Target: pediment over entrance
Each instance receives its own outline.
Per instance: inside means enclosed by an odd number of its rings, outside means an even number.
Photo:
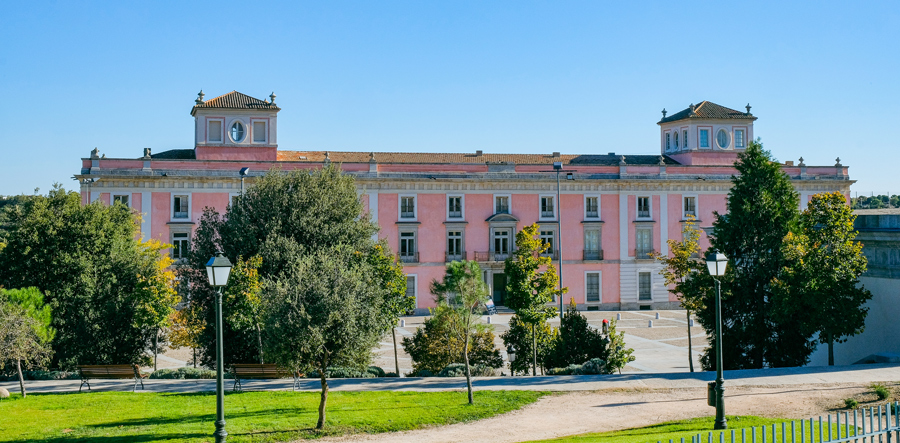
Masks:
[[[488,222],[515,222],[515,223],[519,222],[519,219],[510,214],[502,213],[498,213],[500,214],[495,214],[485,220]]]

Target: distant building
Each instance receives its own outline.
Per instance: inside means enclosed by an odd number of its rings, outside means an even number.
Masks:
[[[711,227],[714,211],[723,212],[736,157],[754,137],[754,116],[747,105],[746,113],[704,101],[657,121],[660,132],[659,155],[601,154],[491,154],[479,150],[466,153],[423,153],[288,151],[278,149],[275,95],[264,101],[234,91],[206,101],[201,91],[190,114],[195,118],[195,139],[191,148],[152,154],[148,148],[140,158],[104,158],[96,150],[83,160],[80,175],[84,202],[99,200],[109,203],[119,199],[144,214],[141,234],[175,245],[170,254],[177,259],[186,256],[192,233],[205,206],[223,211],[241,189],[240,169],[249,168],[248,185],[275,165],[285,169],[319,168],[327,162],[339,163],[345,172],[355,177],[362,202],[405,267],[410,293],[416,296],[419,311],[435,305],[428,284],[443,275],[445,262],[463,259],[479,261],[496,304],[504,305],[506,279],[502,262],[514,249],[515,233],[528,224],[539,223],[541,238],[552,246],[549,254],[556,266],[562,261],[562,280],[580,309],[624,310],[677,308],[678,302],[663,285],[659,265],[647,254],[667,250],[667,239],[679,239],[686,216],[695,215],[701,227]],[[787,161],[782,167],[800,193],[803,207],[813,193],[839,191],[849,196],[850,182],[846,165],[808,166]]]

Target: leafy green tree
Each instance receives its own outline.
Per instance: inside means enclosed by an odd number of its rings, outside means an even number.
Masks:
[[[860,285],[859,276],[866,271],[867,261],[862,252],[862,244],[855,241],[857,232],[854,228],[855,215],[840,192],[815,194],[799,218],[799,228],[796,234],[790,233],[786,236],[783,247],[786,261],[775,302],[781,306],[778,312],[804,312],[803,321],[813,334],[818,334],[818,343],[827,344],[829,366],[834,364],[834,342],[842,343],[849,337],[863,332],[868,309],[862,306],[873,297],[870,292]]]
[[[481,276],[481,268],[477,262],[464,260],[450,262],[446,268],[446,273],[442,281],[433,280],[430,286],[431,292],[435,295],[438,305],[444,307],[452,319],[455,326],[449,330],[462,344],[462,354],[464,362],[469,404],[474,404],[471,380],[471,374],[469,350],[473,335],[483,326],[477,323],[485,303],[489,297],[487,286]]]
[[[745,369],[769,367],[797,366],[805,363],[813,348],[808,336],[800,325],[804,312],[775,310],[784,307],[773,304],[773,284],[785,265],[782,243],[786,235],[795,228],[798,214],[799,198],[790,181],[779,165],[757,140],[739,155],[735,167],[740,174],[732,179],[733,185],[727,197],[727,214],[716,214],[711,241],[713,247],[729,258],[728,275],[722,280],[723,352],[723,361],[727,369]],[[707,331],[715,331],[714,303],[705,303],[705,308],[698,313],[701,322]],[[710,334],[710,346],[704,359],[706,369],[713,369],[714,358],[708,358],[716,346],[714,334]]]
[[[420,376],[427,373],[436,374],[449,365],[463,361],[463,344],[460,340],[461,334],[455,332],[457,319],[446,306],[440,306],[434,309],[432,316],[425,319],[422,327],[417,329],[411,337],[404,337],[401,342],[413,361],[414,374]],[[498,368],[503,365],[502,357],[494,345],[494,335],[489,325],[483,325],[473,332],[468,349],[470,363],[475,366]]]
[[[0,357],[0,369],[4,368],[8,361],[14,361],[19,380],[21,393],[24,399],[27,395],[25,391],[22,364],[33,363],[40,366],[46,363],[51,352],[49,344],[55,335],[55,331],[51,325],[52,319],[52,308],[44,302],[43,294],[36,288],[32,287],[22,289],[4,290],[0,287]]]
[[[390,291],[384,287],[377,272],[350,247],[340,246],[327,250],[319,250],[295,257],[295,263],[287,265],[284,273],[275,278],[267,279],[263,285],[264,317],[264,334],[269,358],[282,366],[303,371],[315,370],[320,374],[321,392],[317,429],[324,429],[328,391],[327,370],[328,366],[343,366],[364,369],[371,358],[372,350],[381,338],[394,324],[396,316],[391,310]]]
[[[621,369],[636,359],[633,355],[634,349],[625,347],[624,332],[617,333],[616,328],[617,321],[611,320],[610,322],[607,347],[608,347],[606,363],[604,367],[605,373],[611,374],[617,370],[621,375]]]
[[[587,319],[577,311],[574,299],[572,299],[564,315],[552,346],[552,350],[545,358],[544,366],[550,368],[566,367],[571,364],[581,364],[594,358],[599,358],[606,361],[608,356],[607,340],[600,331],[589,327]]]
[[[517,318],[532,328],[532,373],[536,376],[537,360],[536,328],[539,324],[544,323],[556,313],[555,307],[548,305],[553,300],[555,295],[562,296],[557,288],[559,279],[556,268],[552,266],[550,256],[541,256],[550,246],[537,238],[538,224],[531,224],[516,234],[516,252],[505,261],[505,273],[507,277],[507,306],[515,312]],[[566,292],[568,288],[563,288],[562,293]]]
[[[54,308],[52,327],[57,331],[52,344],[56,364],[64,368],[71,368],[79,364],[95,364],[148,363],[146,353],[157,328],[147,323],[159,314],[164,318],[165,304],[174,300],[164,292],[151,290],[159,277],[161,257],[158,253],[160,245],[138,241],[138,216],[123,205],[108,206],[98,202],[82,206],[79,193],[68,193],[57,184],[48,196],[35,196],[8,211],[9,223],[8,246],[0,251],[0,285],[7,287],[35,287],[45,294],[47,303]]]
[[[706,271],[705,263],[699,260],[700,247],[699,245],[700,231],[696,226],[695,218],[689,214],[682,229],[682,240],[668,239],[669,255],[661,254],[653,254],[654,258],[666,267],[658,271],[664,278],[670,293],[675,294],[681,305],[686,311],[688,334],[688,355],[690,372],[694,372],[692,344],[691,319],[692,312],[695,312],[703,308],[703,298],[701,293],[686,291],[685,283],[692,275]]]
[[[185,347],[191,348],[193,353],[193,367],[197,368],[197,350],[200,346],[200,337],[205,327],[205,322],[202,317],[202,312],[192,303],[188,303],[185,307],[172,313],[171,323],[171,327],[169,335],[170,344],[172,348]]]
[[[228,285],[224,293],[223,304],[227,304],[230,308],[225,315],[226,319],[233,327],[243,330],[252,330],[256,331],[257,344],[259,352],[259,363],[264,364],[261,325],[261,283],[258,270],[262,262],[261,256],[255,256],[245,261],[239,257],[230,274]]]
[[[510,363],[511,374],[522,373],[527,375],[529,369],[533,364],[533,360],[526,357],[536,355],[535,360],[541,364],[542,373],[546,373],[549,368],[545,365],[548,356],[552,351],[558,331],[546,322],[542,322],[532,326],[521,321],[515,314],[510,320],[508,330],[500,335],[507,349],[512,348],[516,351],[517,358]]]

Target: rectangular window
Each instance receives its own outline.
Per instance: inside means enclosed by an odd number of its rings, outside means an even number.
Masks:
[[[636,250],[635,254],[637,259],[649,259],[648,253],[649,254],[653,252],[652,245],[652,232],[651,228],[638,228],[636,231]]]
[[[586,275],[586,302],[599,302],[601,298],[600,297],[600,272],[587,272]]]
[[[448,198],[448,218],[462,218],[462,196],[452,196]]]
[[[585,197],[585,218],[599,218],[599,197]]]
[[[208,122],[207,140],[210,142],[222,142],[222,121],[214,120]]]
[[[189,197],[186,195],[176,195],[173,199],[173,218],[188,218],[189,204]]]
[[[412,275],[408,275],[406,278],[406,296],[412,298],[416,298],[416,276]]]
[[[510,213],[509,204],[509,196],[495,196],[495,214],[506,214]]]
[[[679,147],[679,135],[677,131],[675,131],[674,134],[674,146],[677,150]]]
[[[407,263],[413,263],[418,262],[417,258],[416,241],[416,232],[400,232],[400,246],[399,250],[400,260]]]
[[[637,197],[637,218],[650,218],[651,214],[650,213],[650,197]]]
[[[254,121],[252,129],[253,133],[253,142],[258,143],[265,143],[267,139],[266,126],[266,122],[262,121]]]
[[[189,233],[172,233],[172,243],[173,245],[171,258],[175,260],[187,259],[190,249]]]
[[[744,130],[740,129],[742,130],[735,130],[735,147],[738,148],[743,148],[745,147],[744,136]]]
[[[683,130],[683,146],[686,150],[688,147],[688,132],[687,130]]]
[[[130,207],[130,196],[128,195],[113,195],[113,204],[118,203],[116,202],[121,203],[127,207]]]
[[[683,198],[683,219],[687,219],[689,215],[697,218],[696,201],[696,197],[691,196],[687,196]]]
[[[554,197],[549,196],[545,196],[540,198],[541,212],[541,218],[552,218],[555,216],[554,209]]]
[[[447,262],[460,261],[465,259],[462,244],[462,231],[448,231],[447,236]]]
[[[666,151],[671,150],[671,134],[667,132],[665,135],[665,149],[668,150]]]
[[[710,147],[709,142],[709,130],[705,129],[701,129],[699,132],[700,143],[700,147],[703,148],[708,148]]]
[[[652,300],[651,285],[651,272],[639,272],[638,276],[639,290],[639,300]]]
[[[400,218],[415,218],[415,197],[411,196],[401,196],[400,199],[401,206],[400,211]]]
[[[499,229],[494,231],[494,250],[495,260],[505,260],[510,251],[510,231],[506,229]]]
[[[542,255],[546,256],[550,256],[556,258],[557,254],[554,248],[555,243],[554,240],[555,232],[551,230],[541,230],[540,233],[540,238],[543,244],[549,245],[546,251]]]
[[[584,260],[602,260],[601,238],[599,229],[589,229],[584,231],[585,239]]]

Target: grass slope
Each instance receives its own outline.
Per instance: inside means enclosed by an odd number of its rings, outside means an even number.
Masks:
[[[538,399],[547,393],[527,391],[484,391],[475,393],[476,405],[468,406],[465,392],[330,392],[328,400],[326,430],[322,434],[312,429],[316,424],[319,392],[248,392],[225,395],[225,412],[229,442],[273,442],[348,433],[373,433],[397,431],[480,419],[515,410]],[[59,442],[85,441],[104,443],[123,442],[208,442],[213,440],[215,413],[215,397],[213,393],[182,394],[173,393],[95,392],[76,394],[31,394],[25,400],[18,395],[0,402],[0,442]]]
[[[704,417],[687,420],[668,422],[640,428],[609,432],[584,434],[549,440],[536,441],[531,443],[547,442],[562,443],[591,443],[595,442],[612,443],[643,443],[668,442],[671,438],[672,442],[680,442],[682,437],[687,442],[691,442],[691,437],[701,433],[701,441],[706,442],[710,431],[714,432],[712,441],[719,442],[721,431],[712,431],[715,417]],[[752,441],[763,441],[761,427],[766,426],[766,441],[782,441],[782,423],[786,423],[785,428],[787,441],[791,441],[791,420],[766,418],[753,416],[726,416],[729,429],[725,431],[725,441],[731,441],[731,432],[734,431],[736,437],[735,441],[741,441],[742,429],[746,429],[747,442],[751,440],[751,428],[756,427],[757,440]],[[818,434],[818,426],[816,423],[813,433],[815,437],[814,441],[819,441]],[[800,435],[800,425],[798,420],[795,429],[798,442]],[[809,441],[809,427],[805,428],[806,441]],[[772,440],[773,423],[775,427],[776,440]],[[828,428],[824,425],[825,440],[827,441]],[[833,429],[835,437],[838,429],[833,425]],[[842,429],[842,435],[846,435],[846,431]]]

